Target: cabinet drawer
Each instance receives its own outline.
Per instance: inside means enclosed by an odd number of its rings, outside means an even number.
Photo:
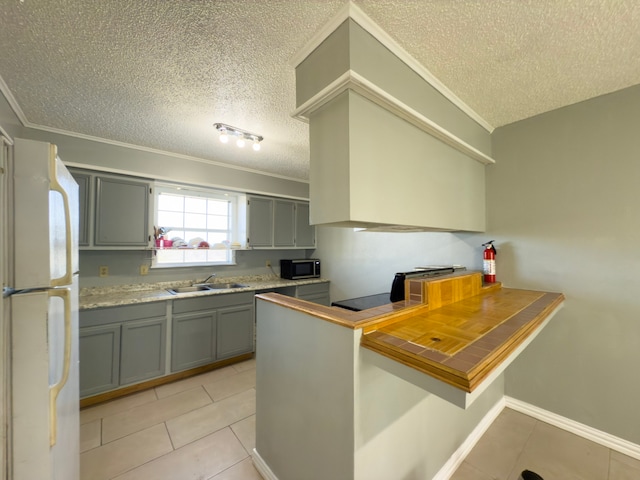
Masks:
[[[243,292],[236,293],[213,295],[187,299],[181,299],[173,300],[173,310],[174,314],[215,309],[223,307],[253,303],[254,292]]]
[[[166,301],[156,302],[141,304],[116,307],[109,307],[92,310],[84,310],[80,312],[80,317],[79,321],[81,327],[107,324],[112,323],[117,323],[132,320],[155,317],[164,317],[166,314]]]
[[[316,294],[319,293],[329,293],[329,285],[327,281],[323,283],[312,284],[306,285],[300,285],[296,287],[296,296]]]

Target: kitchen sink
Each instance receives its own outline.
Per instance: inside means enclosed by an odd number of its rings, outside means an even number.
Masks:
[[[197,284],[190,286],[179,287],[175,287],[167,289],[168,292],[174,295],[185,293],[189,293],[201,291],[220,290],[227,289],[242,288],[247,287],[247,285],[236,283],[226,283],[224,284],[216,283],[214,284]]]
[[[195,286],[175,287],[167,289],[168,292],[175,295],[182,293],[190,293],[200,291],[208,291],[212,289],[207,285],[193,285]]]
[[[236,283],[228,283],[224,284],[208,284],[207,287],[215,290],[224,289],[243,288],[248,286],[246,285]]]

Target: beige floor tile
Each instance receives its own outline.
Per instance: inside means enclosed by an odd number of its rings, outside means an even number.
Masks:
[[[239,372],[231,366],[228,366],[208,372],[171,383],[159,386],[155,388],[158,398],[163,398],[195,387],[214,382],[223,378],[235,375]]]
[[[248,370],[257,368],[256,367],[256,359],[254,358],[249,360],[247,360],[233,365],[231,366],[239,372],[242,372]]]
[[[204,388],[214,401],[217,401],[255,387],[256,379],[256,369],[249,369],[230,377],[225,378],[211,383],[204,384]]]
[[[609,449],[600,445],[545,423],[537,422],[522,454],[519,458],[509,477],[509,480],[516,480],[520,472],[525,469],[531,470],[546,479],[579,480],[602,480],[607,478],[609,465]]]
[[[204,406],[211,403],[211,399],[200,386],[144,405],[138,406],[126,411],[104,418],[102,426],[102,441],[103,445],[114,440],[157,424]]]
[[[208,479],[236,464],[248,455],[229,428],[225,428],[148,463],[115,478],[114,480],[197,480]]]
[[[636,480],[640,479],[640,460],[635,459],[615,451],[611,451],[609,476],[609,480]]]
[[[255,415],[251,415],[251,416],[231,425],[231,429],[238,438],[249,455],[251,455],[255,446],[256,433],[255,432]]]
[[[470,464],[465,461],[460,466],[456,471],[450,478],[450,480],[494,480],[494,478],[480,471]]]
[[[255,390],[251,389],[246,391],[171,419],[166,422],[174,447],[178,448],[239,421],[254,414],[256,409]]]
[[[263,480],[262,476],[258,472],[255,468],[251,459],[252,458],[247,458],[212,478],[211,480]]]
[[[88,451],[80,455],[81,480],[107,480],[138,466],[168,453],[173,450],[165,425],[159,424],[103,446]]]
[[[536,424],[536,420],[513,410],[505,408],[491,425],[464,461],[472,465],[489,476],[497,478],[506,478],[513,468]]]
[[[86,451],[101,446],[101,419],[97,419],[89,423],[81,424],[80,429],[80,451],[81,453]]]
[[[134,394],[81,410],[80,415],[80,420],[81,424],[91,422],[99,418],[103,418],[132,408],[136,406],[148,403],[157,400],[154,390],[150,389],[139,393]]]

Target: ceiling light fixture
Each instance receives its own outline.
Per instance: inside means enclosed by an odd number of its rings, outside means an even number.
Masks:
[[[221,123],[215,123],[214,126],[220,135],[220,141],[223,143],[228,143],[230,137],[234,137],[236,140],[236,144],[239,148],[243,148],[248,140],[254,144],[252,147],[254,151],[259,151],[261,147],[260,143],[263,139],[263,137],[257,134]]]

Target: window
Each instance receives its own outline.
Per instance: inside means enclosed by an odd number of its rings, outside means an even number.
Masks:
[[[155,185],[155,223],[158,233],[164,232],[163,239],[154,257],[154,266],[159,267],[225,264],[235,264],[234,252],[231,248],[231,244],[237,244],[240,237],[238,206],[240,202],[240,195],[232,192],[167,185]]]

